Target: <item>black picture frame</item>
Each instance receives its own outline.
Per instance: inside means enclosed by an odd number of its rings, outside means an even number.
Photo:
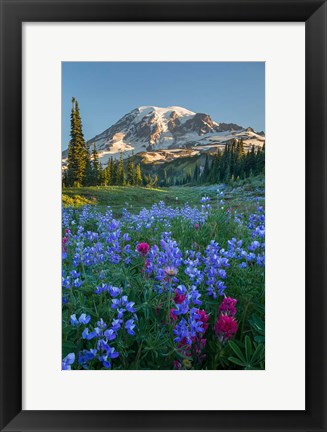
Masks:
[[[1,0],[1,144],[0,149],[1,209],[0,214],[1,238],[0,259],[1,299],[0,381],[1,385],[0,426],[1,431],[69,431],[73,430],[96,431],[232,431],[326,431],[327,391],[327,349],[326,240],[326,89],[327,79],[326,60],[327,8],[326,1],[316,0],[165,0],[152,1],[128,0],[113,1],[107,0]],[[306,335],[306,379],[306,410],[299,411],[22,411],[22,169],[22,22],[69,22],[140,21],[247,22],[305,22],[306,67],[306,235]]]

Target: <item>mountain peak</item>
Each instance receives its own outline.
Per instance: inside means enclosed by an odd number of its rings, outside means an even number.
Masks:
[[[149,111],[147,112],[155,111],[159,113],[163,113],[170,112],[174,111],[180,114],[194,115],[195,113],[183,107],[177,106],[160,107],[156,106],[141,106],[135,109],[139,110],[140,112]]]
[[[177,118],[177,117],[186,120],[195,115],[195,113],[182,107],[176,106],[163,107],[151,106],[140,106],[131,112],[136,112],[140,113],[135,117],[134,124],[140,121],[146,116],[152,116],[157,119],[162,123],[166,123],[170,119],[174,117]]]
[[[248,145],[262,145],[265,139],[250,128],[246,129],[234,123],[216,123],[208,113],[197,113],[180,106],[161,107],[148,105],[144,105],[136,108],[129,112],[113,125],[87,142],[90,149],[95,144],[99,152],[101,162],[105,165],[110,157],[118,158],[121,151],[124,157],[128,157],[132,152],[137,153],[165,151],[172,152],[178,149],[193,149],[197,152],[213,151],[229,142],[239,139],[248,140]]]

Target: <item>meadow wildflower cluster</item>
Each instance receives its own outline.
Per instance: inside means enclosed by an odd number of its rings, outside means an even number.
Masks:
[[[198,205],[169,206],[162,202],[134,214],[126,208],[119,217],[108,207],[104,210],[88,204],[78,208],[68,207],[63,209],[62,226],[62,282],[63,352],[62,369],[172,369],[176,370],[195,369],[264,369],[264,263],[265,255],[264,230],[265,214],[263,206],[259,200],[240,210],[226,208],[223,193],[218,191],[216,200],[203,195]],[[254,360],[244,361],[248,342],[254,352]]]

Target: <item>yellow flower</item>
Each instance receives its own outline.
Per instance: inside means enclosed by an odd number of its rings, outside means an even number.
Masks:
[[[192,365],[190,360],[186,359],[184,359],[183,362],[184,367],[187,368],[191,368]]]

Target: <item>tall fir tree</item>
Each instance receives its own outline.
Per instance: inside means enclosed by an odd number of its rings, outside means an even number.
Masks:
[[[111,175],[111,164],[109,160],[108,159],[108,163],[107,166],[105,170],[105,185],[107,186],[111,185],[111,180],[112,182]]]
[[[98,184],[100,184],[102,186],[106,186],[106,169],[104,169],[101,162],[99,162],[99,180]]]
[[[111,185],[117,185],[118,183],[118,166],[117,162],[113,160],[113,158],[112,157],[110,162],[111,178]]]
[[[70,125],[71,123],[70,132],[70,139],[68,147],[67,171],[66,180],[67,178],[67,186],[73,186],[74,182],[75,162],[75,148],[74,144],[75,138],[74,140],[75,133],[74,135],[75,123],[75,99],[73,96],[72,101],[72,103],[70,119]]]
[[[82,122],[80,114],[79,107],[77,100],[73,97],[72,99],[71,122],[70,140],[68,150],[68,182],[70,186],[82,186],[85,178],[85,173],[87,162],[88,157],[88,153],[82,129]]]
[[[125,185],[125,177],[124,168],[123,155],[121,151],[120,153],[120,157],[118,171],[118,184],[121,185]]]
[[[138,187],[139,186],[142,184],[142,178],[141,167],[139,163],[136,168],[135,177],[135,183]]]
[[[198,162],[196,162],[193,175],[193,183],[196,184],[197,184],[199,177],[199,169]]]
[[[93,182],[93,170],[90,153],[88,151],[88,156],[86,161],[86,165],[83,183],[84,186],[92,186]]]
[[[100,183],[101,175],[101,166],[99,162],[99,158],[97,150],[95,143],[94,143],[92,151],[91,159],[92,163],[93,177],[93,184],[94,186],[99,184]]]
[[[76,133],[75,137],[76,141],[76,154],[75,152],[78,167],[76,175],[78,185],[83,186],[83,180],[85,172],[88,155],[87,147],[85,141],[82,129],[82,122],[78,102],[76,99],[75,104],[75,111]]]
[[[129,157],[127,167],[127,183],[130,185],[134,185],[135,181],[135,173],[134,158],[134,154],[132,151],[132,155],[133,156]]]

